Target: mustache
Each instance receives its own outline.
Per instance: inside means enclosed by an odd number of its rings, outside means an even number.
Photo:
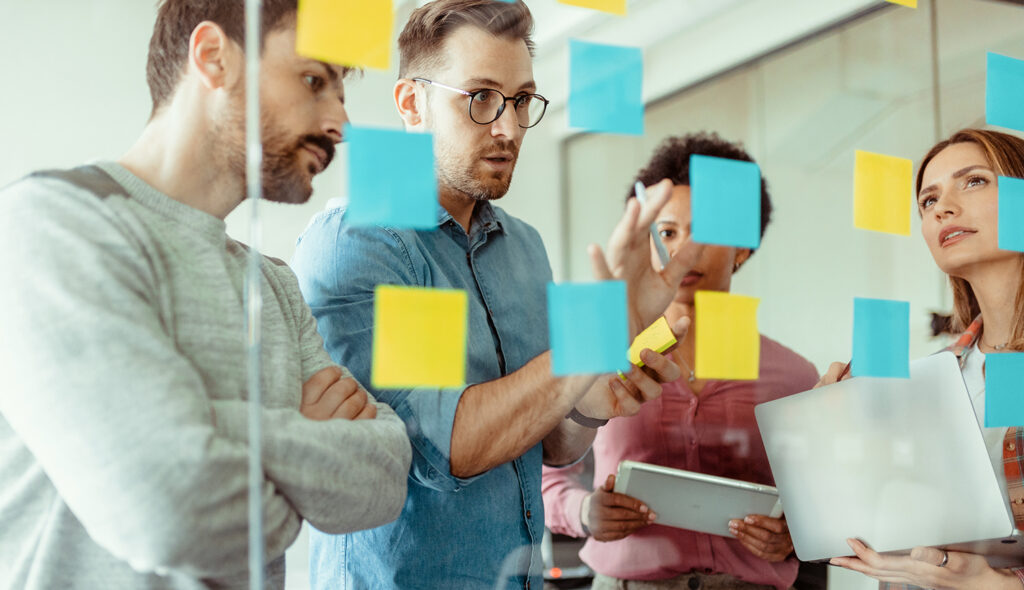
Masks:
[[[515,142],[506,140],[497,140],[488,147],[479,151],[480,156],[497,151],[506,151],[511,153],[517,159],[519,148]]]
[[[335,153],[335,143],[332,139],[325,135],[315,134],[308,134],[301,137],[297,143],[297,149],[305,144],[312,144],[322,149],[326,155],[325,170],[333,160]]]

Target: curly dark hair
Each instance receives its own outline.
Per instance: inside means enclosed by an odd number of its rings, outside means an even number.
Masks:
[[[677,136],[670,136],[661,142],[648,162],[631,183],[626,196],[627,200],[635,195],[633,186],[637,180],[648,186],[654,184],[668,177],[676,185],[690,186],[690,156],[695,154],[750,162],[754,162],[753,158],[746,152],[740,143],[730,142],[721,138],[717,133],[700,132]],[[771,217],[772,207],[766,180],[761,175],[761,216],[760,231],[762,239]]]

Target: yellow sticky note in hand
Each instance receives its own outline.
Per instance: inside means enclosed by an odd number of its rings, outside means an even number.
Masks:
[[[868,230],[909,236],[911,225],[911,211],[913,204],[912,160],[857,150],[855,158],[854,201],[854,227]]]
[[[390,68],[390,50],[394,17],[393,0],[299,0],[296,37],[296,52],[301,55],[329,63],[386,70]]]
[[[909,7],[913,8],[917,8],[917,0],[886,0],[891,3]]]
[[[458,387],[465,384],[466,349],[468,311],[467,294],[460,290],[407,287],[380,285],[375,290],[373,346],[371,381],[374,388],[406,388],[418,386],[445,387]]]
[[[698,291],[695,295],[695,338],[696,342],[695,375],[701,379],[754,380],[759,376],[760,335],[758,331],[756,314],[759,303],[758,298],[713,291]]]
[[[628,356],[630,363],[642,368],[644,364],[640,357],[640,353],[643,349],[648,348],[656,352],[661,353],[677,343],[675,336],[671,330],[665,317],[662,316],[639,334],[634,340],[629,349]]]
[[[626,15],[626,0],[557,0],[564,4],[588,8],[601,11],[607,12],[618,15]]]

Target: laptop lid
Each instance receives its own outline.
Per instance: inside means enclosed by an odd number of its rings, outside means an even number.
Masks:
[[[851,554],[846,538],[859,538],[878,552],[906,551],[917,546],[944,546],[1009,537],[1015,529],[1006,494],[997,481],[955,354],[944,352],[911,362],[909,379],[858,377],[756,406],[755,413],[798,557],[806,562]]]

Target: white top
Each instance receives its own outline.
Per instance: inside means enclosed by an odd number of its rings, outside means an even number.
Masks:
[[[988,452],[998,481],[1004,490],[1008,488],[1003,465],[1003,444],[1008,428],[1004,427],[985,428],[985,382],[983,370],[985,354],[980,351],[975,343],[967,354],[966,361],[962,369],[962,374],[971,397],[978,422],[981,428]]]

